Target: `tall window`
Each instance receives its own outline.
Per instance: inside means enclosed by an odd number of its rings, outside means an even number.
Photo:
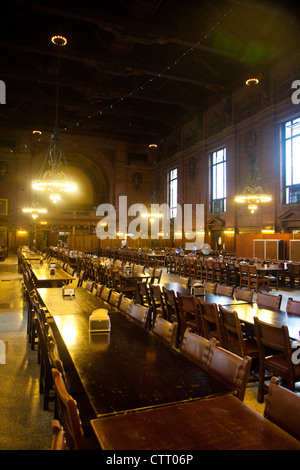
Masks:
[[[300,202],[300,117],[285,122],[283,130],[283,144],[284,166],[284,203],[288,204]]]
[[[178,186],[177,175],[177,168],[170,170],[169,175],[169,197],[170,213],[170,217],[172,218],[177,216],[177,190]]]
[[[226,211],[226,148],[223,148],[216,151],[211,154],[211,213],[222,212]]]

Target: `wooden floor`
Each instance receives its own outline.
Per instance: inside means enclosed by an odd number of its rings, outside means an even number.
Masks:
[[[51,403],[49,411],[44,411],[42,405],[42,398],[39,392],[39,368],[36,351],[31,351],[26,332],[27,322],[27,309],[23,306],[22,289],[22,277],[17,270],[17,255],[10,255],[4,262],[0,262],[0,340],[5,342],[6,347],[5,364],[0,364],[0,450],[49,450],[51,445],[51,421],[53,417],[54,407]],[[260,413],[263,413],[264,404],[257,404],[257,384],[248,384],[244,402]],[[282,309],[285,309],[287,298],[291,296],[300,300],[300,290],[285,289],[279,292],[283,294]],[[162,276],[169,276],[165,272]]]

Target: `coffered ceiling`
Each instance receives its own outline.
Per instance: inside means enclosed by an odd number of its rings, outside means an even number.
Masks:
[[[265,74],[272,63],[299,46],[300,30],[299,7],[290,2],[257,0],[146,0],[66,1],[10,0],[6,6],[1,6],[0,50],[1,56],[1,79],[6,83],[6,104],[0,106],[0,129],[19,126],[31,129],[38,127],[49,132],[54,128],[57,93],[58,89],[58,123],[60,128],[104,137],[144,142],[158,141],[168,134],[185,119],[200,113],[212,104],[227,97],[252,73]],[[67,45],[60,47],[50,41],[53,34],[67,37]]]

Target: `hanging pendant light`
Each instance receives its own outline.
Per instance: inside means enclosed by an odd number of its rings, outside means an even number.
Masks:
[[[32,202],[31,204],[26,207],[25,206],[22,210],[23,213],[31,215],[33,219],[35,219],[39,216],[38,215],[47,213],[47,209],[40,206],[38,202]]]
[[[72,192],[77,190],[77,183],[73,182],[70,175],[67,162],[63,150],[59,133],[58,124],[58,103],[59,81],[59,54],[58,57],[57,81],[56,98],[56,115],[54,131],[51,137],[45,160],[39,173],[36,179],[32,181],[32,188],[39,191],[48,191],[50,194],[50,200],[55,203],[61,199],[60,194],[64,192]],[[62,36],[52,36],[51,41],[59,48],[67,44],[67,40]]]
[[[235,202],[247,204],[249,209],[252,214],[257,210],[258,206],[262,203],[270,202],[272,199],[272,195],[264,191],[262,185],[262,178],[257,166],[257,162],[255,148],[255,137],[253,125],[253,111],[251,111],[251,138],[249,160],[249,167],[248,180],[246,186],[241,194],[235,195]],[[246,81],[246,85],[253,87],[259,84],[259,79],[255,78],[251,78]],[[251,93],[251,104],[254,98]]]

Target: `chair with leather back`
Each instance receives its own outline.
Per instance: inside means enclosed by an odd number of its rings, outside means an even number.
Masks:
[[[276,309],[280,309],[282,298],[282,294],[276,295],[262,293],[258,293],[256,302],[258,306],[258,307]]]
[[[131,305],[134,301],[131,299],[125,296],[122,296],[118,309],[122,312],[124,313],[128,313],[129,309]]]
[[[191,328],[186,328],[180,346],[180,352],[186,357],[191,360],[204,369],[206,369],[209,356],[212,347],[217,344],[217,341],[214,339],[209,340],[193,332]]]
[[[209,293],[215,294],[216,292],[216,288],[217,284],[215,283],[204,281],[204,283],[203,283],[205,291]]]
[[[220,316],[218,308],[216,303],[211,303],[201,300],[203,299],[198,299],[199,304],[200,308],[200,314],[202,322],[203,328],[203,336],[208,339],[212,338],[216,338],[219,342],[222,347],[223,345],[223,333],[221,325]]]
[[[216,287],[216,294],[221,295],[223,295],[229,297],[233,297],[234,287],[235,286],[229,286],[221,284],[218,283]]]
[[[109,298],[109,302],[108,300],[109,305],[110,305],[115,308],[118,309],[122,298],[123,294],[118,292],[114,290],[112,290],[110,295]]]
[[[293,300],[290,296],[290,298],[288,298],[286,308],[286,312],[289,314],[300,315],[300,301]]]
[[[293,392],[279,385],[279,379],[275,377],[272,377],[268,387],[268,394],[266,397],[266,402],[264,412],[264,416],[269,420],[300,441],[300,396]]]
[[[100,298],[108,303],[109,299],[112,289],[106,286],[103,286],[103,287],[100,294]]]
[[[219,346],[214,346],[210,352],[207,364],[207,368],[210,373],[228,386],[233,392],[236,397],[242,401],[244,400],[245,393],[251,366],[251,358],[247,356],[243,358]]]
[[[173,347],[175,344],[177,332],[177,329],[178,325],[176,321],[172,323],[163,318],[161,314],[157,314],[155,320],[154,325],[152,331],[155,335],[159,336],[162,340],[166,342],[171,346]]]
[[[253,299],[254,292],[253,290],[243,289],[239,287],[236,287],[234,293],[236,299],[239,300],[243,300],[249,303],[252,303]]]
[[[202,325],[200,317],[199,305],[198,304],[195,296],[189,295],[191,296],[183,295],[177,292],[177,297],[180,319],[180,339],[182,339],[186,328],[190,328],[199,335],[202,334]]]
[[[151,307],[148,307],[132,302],[128,310],[127,314],[132,318],[147,328],[149,327],[150,317],[151,311]]]
[[[264,393],[266,389],[265,384],[265,371],[268,371],[274,375],[281,377],[284,381],[287,388],[293,391],[295,383],[300,380],[300,364],[294,364],[292,360],[292,351],[288,328],[285,324],[280,327],[263,322],[256,317],[254,317],[255,332],[259,353],[259,374],[258,397],[258,402],[262,404],[264,397]]]
[[[93,292],[94,285],[94,281],[88,280],[87,280],[85,284],[85,287],[89,292]]]

